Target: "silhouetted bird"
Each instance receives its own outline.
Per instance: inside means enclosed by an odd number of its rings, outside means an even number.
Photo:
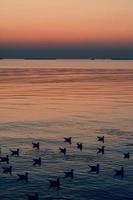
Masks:
[[[83,148],[83,144],[81,143],[77,143],[77,148],[80,149],[81,152]]]
[[[38,158],[34,159],[33,160],[33,166],[37,166],[35,165],[41,166],[41,157]]]
[[[40,194],[36,193],[33,195],[34,194],[30,195],[32,194],[27,194],[27,199],[30,200],[39,200],[39,195]]]
[[[18,180],[22,180],[23,182],[23,180],[27,182],[28,182],[29,176],[28,178],[29,173],[27,172],[24,174],[17,174],[18,178],[19,176]]]
[[[72,142],[71,143],[72,137],[71,137],[66,138],[65,136],[64,141],[65,142],[71,144]]]
[[[62,152],[65,156],[66,154],[66,148],[59,148],[61,154]]]
[[[96,172],[98,174],[100,170],[100,165],[98,164],[94,166],[88,165],[91,169],[90,168],[90,172]]]
[[[74,176],[74,170],[72,169],[68,172],[63,172],[65,173],[65,177],[64,178],[70,177],[72,180]]]
[[[3,173],[8,174],[8,172],[11,176],[12,174],[12,166],[8,166],[10,167],[2,167],[3,169]]]
[[[52,187],[56,187],[58,189],[60,186],[60,178],[55,179],[57,180],[49,180],[50,185],[50,189]]]
[[[40,143],[38,142],[36,143],[32,143],[34,149],[35,148],[39,150],[40,146]]]
[[[115,176],[119,176],[124,177],[124,166],[123,168],[122,166],[120,170],[114,170],[115,172]]]
[[[104,136],[99,137],[101,136],[97,136],[98,141],[100,141],[104,143],[104,139],[105,141]]]
[[[104,154],[105,147],[103,146],[100,148],[96,148],[98,149],[97,154],[100,153]]]
[[[13,156],[17,155],[15,156],[19,156],[20,150],[18,149],[16,150],[9,150],[11,151],[11,155]]]
[[[0,162],[6,162],[8,165],[9,161],[9,156],[8,155],[5,157],[0,157]]]
[[[130,153],[128,152],[129,153],[124,153],[124,159],[130,159]]]

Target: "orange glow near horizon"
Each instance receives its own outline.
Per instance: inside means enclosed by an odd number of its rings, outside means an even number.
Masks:
[[[70,43],[74,44],[97,43],[113,43],[117,42],[125,44],[133,42],[133,14],[132,10],[133,6],[133,1],[117,0],[101,0],[103,1],[95,0],[92,1],[88,0],[39,0],[25,0],[21,1],[15,0],[1,0],[0,3],[0,44],[11,44],[16,43],[21,45],[26,44],[36,45],[43,44],[66,44]]]

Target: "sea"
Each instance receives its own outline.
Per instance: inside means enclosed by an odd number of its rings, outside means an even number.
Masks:
[[[64,200],[126,200],[133,199],[133,61],[101,60],[16,60],[4,59],[0,61],[0,145],[2,157],[9,155],[9,164],[0,161],[0,200],[27,200],[27,194],[33,195],[37,191],[40,200],[52,200],[57,199]],[[60,188],[50,188],[49,180],[55,180],[60,177]],[[19,181],[17,174],[23,174],[29,172],[29,182]],[[33,158],[42,157],[42,166],[33,166]],[[12,165],[12,176],[3,173],[2,167],[7,167]],[[90,172],[90,165],[94,166],[100,164],[100,173]],[[10,150],[20,148],[20,156],[11,156]],[[115,176],[115,171],[120,169],[124,166],[124,177],[119,176]],[[65,178],[65,172],[68,172],[74,168],[74,178]],[[32,149],[32,142],[40,142],[40,150]],[[72,137],[72,144],[64,143],[64,137]],[[105,147],[105,154],[97,153],[98,148]],[[105,142],[98,141],[96,136],[105,136]],[[65,147],[67,152],[65,156],[58,150]],[[77,147],[77,143],[83,143],[83,148],[81,152]],[[124,159],[124,153],[130,152],[130,159]]]

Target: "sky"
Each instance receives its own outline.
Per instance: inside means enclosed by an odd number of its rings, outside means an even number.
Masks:
[[[133,0],[22,0],[24,1],[16,0],[0,0],[0,57],[65,57],[84,58],[93,56],[96,57],[114,57],[129,58],[133,57],[132,53],[133,51]]]

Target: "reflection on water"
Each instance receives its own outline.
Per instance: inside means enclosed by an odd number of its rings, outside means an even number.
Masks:
[[[3,155],[9,154],[9,149],[15,147],[20,147],[21,151],[21,158],[10,158],[13,169],[13,176],[11,177],[0,173],[0,199],[11,199],[9,200],[25,199],[25,194],[29,192],[36,191],[40,193],[41,199],[49,199],[54,197],[61,198],[66,198],[76,200],[80,199],[82,200],[91,199],[96,200],[107,199],[122,199],[132,196],[132,191],[133,169],[132,171],[133,160],[123,160],[123,152],[129,151],[133,153],[132,146],[133,124],[132,115],[133,117],[133,62],[111,61],[55,61],[5,61],[0,61],[0,135],[1,139],[0,143]],[[48,179],[53,177],[61,176],[61,187],[60,191],[52,190],[48,190]],[[102,145],[97,142],[96,136],[104,134],[106,139],[105,146],[105,155],[96,155],[97,147]],[[15,173],[29,171],[30,175],[30,182],[26,185],[22,183],[17,183]],[[113,177],[113,169],[123,165],[125,167],[126,173],[124,180],[118,179]],[[88,174],[88,164],[94,164],[99,162],[101,166],[101,171],[99,175],[92,174]],[[75,180],[63,179],[63,171],[68,171],[73,167],[75,170]],[[32,167],[32,158],[41,155],[43,162],[42,167]],[[42,144],[40,152],[32,151],[32,141],[38,141]],[[63,143],[63,136],[73,136],[73,142],[71,146]],[[68,154],[65,158],[59,154],[59,147],[64,145],[68,150]],[[83,142],[83,152],[78,151],[76,148],[76,142]],[[9,188],[5,193],[4,188]]]

